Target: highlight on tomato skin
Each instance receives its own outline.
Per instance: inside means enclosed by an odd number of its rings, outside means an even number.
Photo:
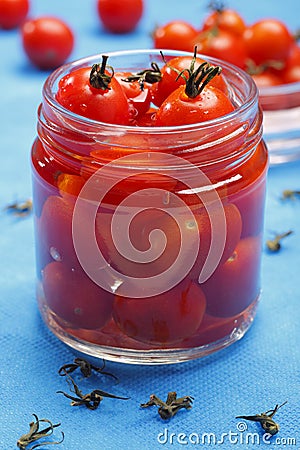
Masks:
[[[68,267],[65,263],[57,261],[53,261],[46,266],[43,271],[43,286],[46,302],[51,311],[57,315],[59,321],[63,321],[67,322],[69,326],[76,328],[93,329],[98,329],[104,326],[111,316],[113,300],[113,295],[96,285],[85,273],[79,266],[75,269]]]
[[[195,283],[188,280],[184,280],[168,291],[152,297],[148,297],[139,299],[123,297],[116,295],[113,308],[113,316],[116,323],[121,330],[127,335],[139,341],[149,343],[168,345],[182,340],[190,336],[198,329],[203,318],[206,307],[206,299],[200,287]]]

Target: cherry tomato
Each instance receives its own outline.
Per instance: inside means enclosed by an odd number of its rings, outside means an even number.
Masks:
[[[62,197],[66,196],[69,200],[72,199],[75,201],[80,192],[83,187],[86,180],[81,176],[77,175],[64,173],[60,173],[57,178],[57,184],[60,194]]]
[[[120,84],[132,108],[130,110],[131,120],[136,120],[143,115],[149,110],[151,101],[151,94],[150,85],[147,83],[143,83],[143,86],[140,85],[138,81],[123,81],[134,74],[127,72],[115,72],[114,76]]]
[[[48,307],[58,316],[58,320],[62,320],[68,323],[70,327],[89,329],[95,329],[103,327],[111,316],[113,300],[114,296],[96,285],[85,273],[81,268],[72,269],[61,262],[54,261],[47,265],[43,272],[43,285],[46,302]]]
[[[191,278],[197,281],[201,271],[205,262],[211,246],[211,241],[212,235],[211,226],[217,225],[216,221],[220,220],[217,211],[210,219],[204,207],[194,213],[197,223],[200,236],[200,248],[194,265],[190,273]],[[226,230],[225,245],[220,260],[220,264],[224,263],[232,254],[240,238],[242,230],[242,219],[238,208],[233,203],[226,203],[223,207],[226,225]]]
[[[40,267],[42,268],[49,262],[54,260],[58,261],[62,261],[70,267],[74,267],[79,265],[72,238],[72,221],[74,205],[74,202],[58,196],[52,195],[45,201],[40,219],[37,224],[37,231],[40,236],[39,243],[40,241],[40,249],[38,250],[40,262]]]
[[[63,21],[61,19],[54,17],[44,16],[29,20],[24,23],[21,31],[23,47],[30,61],[39,68],[47,70],[56,68],[65,62],[72,52],[74,44],[74,38],[73,33],[69,26]]]
[[[263,19],[256,22],[247,28],[244,33],[244,41],[248,57],[254,61],[258,66],[269,61],[279,61],[284,62],[288,56],[293,42],[292,36],[285,24],[279,20],[273,19]]]
[[[212,275],[205,283],[201,284],[202,289],[206,296],[207,302],[207,312],[213,316],[222,317],[230,317],[240,313],[246,309],[250,304],[256,300],[260,292],[260,284],[259,280],[261,251],[261,242],[259,237],[248,237],[250,238],[241,239],[233,253],[224,264],[220,265]]]
[[[10,29],[15,28],[22,24],[26,18],[29,10],[29,0],[0,0],[0,28],[6,29]]]
[[[178,342],[192,335],[197,329],[202,321],[206,306],[206,300],[200,287],[195,283],[184,280],[183,282],[166,292],[156,296],[138,299],[132,298],[127,298],[116,295],[113,310],[113,316],[117,324],[125,334],[139,341],[166,345]]]
[[[184,51],[193,51],[193,42],[196,37],[198,33],[196,29],[189,23],[185,21],[179,20],[174,20],[156,28],[152,35],[154,46],[154,48],[161,49],[172,49]]]
[[[241,15],[235,10],[226,8],[224,9],[221,8],[220,10],[216,10],[214,11],[206,17],[203,23],[203,30],[208,30],[214,28],[218,28],[229,32],[239,36],[242,36],[246,28],[245,22]]]
[[[136,123],[137,126],[144,127],[150,127],[155,125],[155,117],[157,109],[153,107],[151,107],[145,114],[137,118]]]
[[[205,31],[199,34],[194,43],[197,47],[197,52],[226,61],[239,67],[244,69],[247,55],[245,45],[243,39],[223,29],[218,29],[215,33],[214,29],[210,32]]]
[[[254,74],[252,76],[258,88],[262,88],[267,87],[279,85],[283,84],[283,81],[280,76],[269,69],[266,69],[266,70],[260,73]]]
[[[125,125],[129,124],[130,116],[128,100],[119,82],[112,76],[110,79],[109,85],[102,88],[94,87],[90,78],[92,68],[87,67],[77,69],[60,79],[58,89],[56,96],[57,101],[67,109],[79,115],[95,120],[108,123]],[[101,76],[110,76],[102,69],[93,69],[93,73],[96,72],[96,77]]]
[[[114,33],[127,33],[133,31],[142,17],[144,7],[143,0],[97,0],[97,9],[99,17],[102,23],[107,30]]]
[[[284,83],[292,83],[300,81],[300,46],[295,43],[294,43],[288,56],[286,60],[284,69],[281,72],[281,76],[283,79]]]
[[[161,78],[158,82],[153,84],[151,88],[152,94],[152,100],[155,105],[160,106],[165,99],[176,89],[181,85],[185,85],[186,82],[183,76],[178,76],[179,73],[185,71],[190,68],[191,64],[194,59],[192,57],[184,56],[176,57],[171,59],[160,69],[161,73]],[[211,85],[217,87],[223,91],[227,93],[227,86],[223,76],[220,74],[212,79],[210,82]],[[196,57],[194,66],[195,70],[205,61],[202,58]]]
[[[180,250],[181,243],[179,226],[174,219],[165,212],[160,210],[149,208],[139,213],[131,220],[127,237],[125,225],[123,224],[121,215],[117,216],[118,225],[115,229],[111,230],[111,222],[114,215],[109,211],[100,210],[96,218],[96,236],[99,247],[106,261],[114,268],[123,274],[133,277],[146,278],[155,276],[165,271],[171,267],[175,260]],[[118,250],[114,242],[125,242],[129,241],[135,249],[144,252],[150,248],[149,236],[152,231],[158,229],[165,234],[167,243],[165,248],[159,257],[162,247],[161,239],[152,239],[151,244],[151,250],[153,256],[149,262],[135,262],[134,257],[122,255]],[[189,260],[188,252],[193,248],[185,249],[187,264]],[[163,189],[163,185],[161,181],[156,185]],[[144,186],[138,183],[141,190]]]
[[[238,328],[240,324],[244,321],[244,317],[240,315],[228,318],[223,318],[212,316],[206,313],[205,314],[199,328],[194,335],[188,338],[181,343],[182,346],[188,348],[193,348],[205,345],[221,340],[225,338],[230,338],[232,332]]]
[[[233,111],[234,108],[229,98],[219,89],[211,85],[207,85],[200,94],[193,98],[189,97],[186,93],[186,86],[181,86],[171,93],[162,104],[156,113],[155,122],[156,126],[176,126],[208,121],[227,114]]]

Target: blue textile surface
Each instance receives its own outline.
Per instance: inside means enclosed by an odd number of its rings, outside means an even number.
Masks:
[[[41,89],[48,73],[39,71],[29,64],[21,48],[20,37],[17,30],[5,31],[0,30],[0,103],[1,123],[0,144],[1,152],[0,175],[0,266],[0,450],[16,449],[16,442],[20,435],[27,432],[33,414],[61,423],[61,427],[54,430],[53,439],[60,439],[60,430],[65,432],[65,440],[58,448],[69,450],[192,448],[246,449],[251,448],[300,449],[299,417],[300,413],[300,304],[299,270],[300,264],[300,199],[283,202],[280,198],[283,189],[300,189],[300,162],[273,167],[269,169],[265,226],[266,239],[275,231],[295,230],[278,254],[263,253],[262,281],[263,292],[256,320],[244,338],[228,348],[203,359],[176,365],[149,367],[107,362],[106,369],[120,378],[118,384],[111,378],[99,375],[91,380],[82,382],[81,387],[84,392],[98,387],[118,395],[131,397],[128,401],[105,399],[96,412],[80,407],[71,407],[68,400],[55,391],[68,390],[67,382],[57,374],[57,369],[74,358],[73,352],[48,332],[38,313],[35,297],[35,266],[32,216],[19,219],[3,210],[8,203],[23,200],[31,196],[31,183],[29,157],[31,145],[36,133],[36,111],[41,98]],[[195,0],[184,2],[177,0],[146,0],[146,9],[143,19],[135,32],[124,36],[111,35],[102,30],[97,17],[94,0],[53,0],[49,1],[31,0],[31,15],[53,14],[65,19],[75,31],[76,43],[71,59],[75,59],[91,54],[123,49],[148,48],[152,46],[150,34],[155,25],[177,18],[185,19],[198,26],[206,12],[206,2]],[[265,1],[231,0],[230,6],[237,8],[249,22],[268,16],[280,17],[295,31],[300,24],[298,0],[287,0],[283,2]],[[162,422],[155,408],[141,409],[139,404],[148,401],[152,392],[165,399],[169,390],[175,390],[180,395],[192,395],[195,399],[193,408],[189,411],[181,411],[170,421]],[[275,417],[280,425],[280,432],[271,441],[263,442],[261,430],[258,424],[235,419],[235,415],[249,415],[264,412],[287,400],[287,404],[279,410]],[[254,443],[247,443],[247,433],[255,433]]]

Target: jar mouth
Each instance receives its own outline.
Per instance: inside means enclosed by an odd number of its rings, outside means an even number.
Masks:
[[[102,130],[108,127],[112,133],[120,133],[141,132],[147,134],[152,134],[169,133],[173,135],[174,131],[183,133],[193,131],[199,129],[209,128],[220,124],[225,125],[236,121],[250,110],[258,103],[258,90],[251,76],[239,68],[231,64],[221,60],[201,54],[197,54],[197,57],[201,58],[214,65],[218,65],[222,67],[222,73],[226,76],[234,77],[235,83],[235,91],[229,83],[228,89],[235,108],[232,112],[212,120],[200,122],[194,124],[170,126],[142,126],[113,124],[94,120],[77,114],[65,108],[56,100],[55,96],[58,86],[58,81],[67,74],[81,67],[88,67],[101,61],[102,53],[85,57],[63,65],[51,73],[48,77],[43,87],[43,94],[44,98],[48,104],[56,113],[80,124],[90,126],[93,128],[101,127]],[[161,55],[161,51],[166,57],[189,56],[193,57],[193,53],[166,49],[159,50],[153,49],[140,49],[136,50],[127,50],[111,52],[104,52],[109,58],[110,63],[114,68],[115,72],[119,69],[123,71],[128,69],[122,66],[118,67],[113,63],[121,60],[126,61],[130,61],[130,57],[140,57],[147,56],[150,64],[154,59],[163,63]],[[141,67],[134,67],[137,69],[141,70]]]

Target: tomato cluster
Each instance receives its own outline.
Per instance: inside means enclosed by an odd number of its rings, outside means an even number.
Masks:
[[[235,105],[231,100],[227,79],[218,66],[212,66],[195,54],[190,56],[162,57],[161,68],[153,61],[149,68],[142,67],[135,73],[112,68],[104,54],[101,62],[90,67],[75,68],[58,81],[56,100],[66,109],[78,115],[78,119],[86,116],[93,127],[98,122],[129,126],[131,133],[122,135],[121,145],[114,145],[114,139],[119,142],[119,133],[102,142],[83,140],[82,144],[87,152],[80,165],[67,169],[61,161],[49,157],[42,141],[37,140],[33,149],[33,160],[36,176],[34,182],[34,200],[36,215],[36,231],[38,275],[41,285],[40,304],[64,330],[77,337],[97,344],[137,349],[189,347],[204,345],[226,337],[246,318],[248,309],[259,295],[260,250],[264,194],[263,183],[256,184],[254,179],[265,171],[262,146],[258,146],[246,168],[239,169],[246,184],[241,194],[237,186],[233,190],[222,182],[224,175],[220,170],[215,175],[215,181],[220,197],[221,213],[216,211],[215,221],[219,222],[223,216],[226,224],[224,248],[216,270],[208,280],[200,284],[198,278],[208,256],[213,233],[211,219],[205,206],[196,195],[185,195],[185,184],[165,174],[144,172],[123,179],[107,192],[96,212],[94,227],[97,246],[109,266],[120,274],[133,278],[147,279],[165,272],[175,261],[181,248],[181,229],[188,235],[188,243],[184,249],[187,264],[194,244],[200,237],[200,246],[196,253],[194,263],[184,278],[168,290],[156,295],[139,298],[124,295],[117,289],[105,290],[90,279],[82,268],[75,250],[72,234],[72,222],[76,200],[82,189],[98,167],[92,165],[93,161],[103,164],[145,149],[148,154],[147,130],[140,127],[169,127],[198,123],[230,114],[234,111]],[[131,194],[149,187],[164,190],[180,198],[192,213],[192,217],[186,213],[180,213],[180,224],[164,210],[154,207],[136,214],[131,222],[129,231],[131,244],[141,252],[149,249],[149,238],[153,230],[161,230],[167,238],[166,249],[153,261],[141,264],[120,253],[115,244],[115,239],[122,239],[124,231],[121,226],[112,234],[112,223],[118,206]],[[78,138],[72,126],[64,131],[59,146],[60,152],[70,141],[75,152]],[[90,216],[83,211],[80,217],[82,230],[86,230]],[[104,177],[97,181],[106,190]],[[152,240],[152,249],[157,251],[157,242]],[[235,142],[235,150],[239,149],[239,142]],[[58,119],[54,115],[50,117],[54,122]]]
[[[59,82],[56,98],[61,105],[77,114],[94,120],[122,125],[151,126],[176,126],[207,121],[227,114],[233,111],[234,107],[228,95],[226,83],[222,75],[220,67],[216,67],[197,57],[195,52],[193,57],[175,57],[167,62],[163,60],[163,65],[160,69],[156,63],[152,63],[149,69],[145,68],[136,73],[122,72],[114,72],[113,68],[107,65],[107,56],[103,55],[102,63],[96,64],[92,67],[80,68],[63,77]]]
[[[30,10],[30,0],[0,0],[0,28],[9,29],[20,27],[20,31],[23,48],[30,62],[39,69],[45,70],[49,70],[57,68],[65,62],[71,54],[74,46],[74,31],[65,21],[58,17],[44,15],[33,18],[27,17]],[[144,4],[143,0],[104,0],[95,0],[95,9],[100,22],[108,32],[121,34],[132,32],[139,22],[142,16],[144,8]]]
[[[191,52],[196,44],[198,53],[215,57],[229,62],[242,68],[252,75],[259,87],[273,86],[300,81],[300,49],[296,37],[281,20],[270,18],[261,19],[251,24],[247,24],[243,17],[235,10],[223,6],[217,3],[216,7],[203,21],[198,30],[192,24],[179,20],[169,22],[156,28],[153,33],[153,43],[155,48],[177,49]]]

